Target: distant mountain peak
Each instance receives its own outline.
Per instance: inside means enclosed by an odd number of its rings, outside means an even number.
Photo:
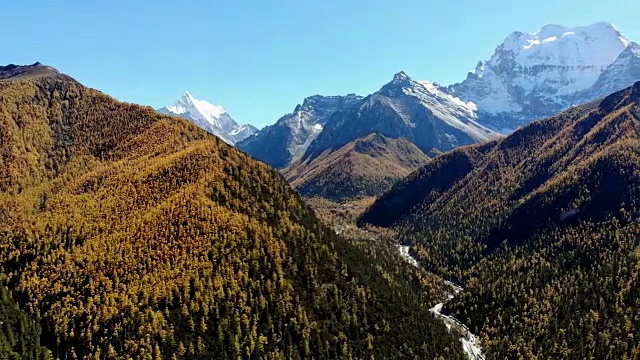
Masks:
[[[412,78],[404,71],[398,71],[393,77],[391,81],[383,86],[380,90],[380,92],[389,94],[399,92],[404,92],[404,89],[407,89],[413,87],[417,84],[417,81]]]
[[[410,76],[404,71],[400,71],[394,75],[393,81],[408,81],[412,80]]]
[[[299,110],[311,111],[318,110],[318,108],[322,108],[334,103],[342,101],[353,101],[361,99],[362,97],[354,93],[350,93],[345,95],[338,95],[328,96],[316,94],[305,98],[302,104],[297,107],[294,111],[301,111]],[[321,121],[322,123],[325,121]]]
[[[263,161],[277,168],[283,168],[302,156],[310,144],[323,129],[328,120],[337,112],[344,110],[361,101],[362,96],[351,93],[343,96],[331,96],[315,95],[305,98],[302,103],[297,105],[292,113],[285,114],[273,125],[263,129],[254,136],[239,143],[238,148]]]
[[[567,108],[573,104],[587,102],[633,84],[628,78],[635,78],[636,59],[640,56],[632,51],[636,45],[623,36],[613,25],[607,22],[598,22],[587,26],[569,27],[557,24],[547,24],[532,33],[516,31],[508,35],[487,61],[479,62],[474,71],[468,74],[467,79],[448,88],[449,92],[467,102],[473,102],[484,116],[485,121],[494,128],[503,131],[513,129],[534,119],[550,116]]]
[[[168,108],[172,111],[179,114],[190,112],[195,116],[201,116],[209,121],[213,121],[213,119],[221,117],[226,111],[221,105],[215,105],[203,100],[199,100],[192,96],[192,94],[188,91],[185,92],[172,107]]]
[[[556,24],[547,24],[543,26],[540,29],[534,33],[537,34],[542,34],[553,33],[562,32],[566,30],[568,28],[564,26]]]
[[[603,66],[610,64],[626,47],[630,43],[610,24],[602,22],[587,26],[571,28],[553,24],[546,25],[533,33],[514,32],[500,45],[489,62],[493,64],[501,63],[504,58],[512,58],[519,66],[550,65],[569,65],[592,66],[602,70]]]
[[[158,110],[163,113],[180,116],[189,120],[198,126],[210,133],[217,136],[229,144],[233,144],[254,134],[258,130],[249,125],[241,125],[234,121],[222,106],[212,104],[206,101],[195,98],[189,91],[185,91],[183,95],[179,98],[173,106],[164,107]]]
[[[189,100],[195,99],[194,98],[190,92],[189,91],[185,91],[182,97],[182,99]]]

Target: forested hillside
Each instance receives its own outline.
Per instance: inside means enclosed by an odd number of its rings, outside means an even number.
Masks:
[[[329,149],[319,156],[314,158],[303,158],[283,170],[284,176],[301,195],[310,197],[317,196],[335,201],[348,200],[381,194],[390,188],[394,183],[427,163],[429,159],[419,148],[404,138],[394,139],[386,137],[377,133],[373,133],[358,139],[338,149]]]
[[[2,292],[2,301],[14,299],[21,308],[9,308],[24,325],[10,333],[5,327],[0,334],[1,355],[12,351],[31,359],[40,350],[20,345],[42,333],[40,340],[56,358],[226,359],[463,358],[458,341],[428,312],[428,304],[441,295],[438,284],[422,281],[417,270],[405,265],[389,244],[341,240],[318,220],[276,171],[252,159],[182,119],[157,114],[152,108],[122,103],[86,87],[48,67],[38,65],[0,67],[0,280],[9,290]]]
[[[359,222],[383,226],[395,226],[427,269],[464,285],[466,291],[445,305],[445,309],[467,324],[473,332],[482,334],[482,346],[489,358],[595,358],[628,359],[640,357],[640,250],[639,205],[640,201],[640,82],[631,87],[593,103],[573,108],[552,118],[532,123],[503,140],[462,148],[440,156],[383,195],[361,218]]]

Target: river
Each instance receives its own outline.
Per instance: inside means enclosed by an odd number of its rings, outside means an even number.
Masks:
[[[452,299],[463,290],[463,288],[449,281],[444,280],[445,284],[450,287],[451,291],[448,295],[448,299],[444,302],[437,304],[429,310],[433,313],[445,323],[446,327],[450,330],[453,328],[462,335],[460,339],[464,351],[470,360],[485,360],[485,356],[482,353],[479,340],[476,335],[475,335],[469,331],[468,327],[453,317],[441,313],[444,304]],[[398,249],[401,256],[408,262],[414,266],[420,268],[419,262],[409,253],[409,246],[398,245]]]

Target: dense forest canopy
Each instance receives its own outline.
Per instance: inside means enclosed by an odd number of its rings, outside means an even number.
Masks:
[[[440,156],[396,185],[376,201],[360,219],[360,223],[396,228],[426,268],[444,277],[465,284],[465,291],[444,307],[476,332],[482,332],[483,347],[489,358],[596,358],[627,359],[640,358],[640,250],[640,212],[640,82],[631,87],[593,103],[575,107],[554,117],[530,124],[502,140],[460,148]]]
[[[119,102],[41,64],[23,67],[1,67],[0,75],[0,269],[2,319],[8,316],[21,324],[0,328],[0,356],[76,359],[177,359],[416,358],[463,358],[459,343],[427,309],[441,295],[440,284],[432,283],[400,259],[392,245],[368,241],[346,241],[322,224],[276,171],[233,148],[182,119],[161,115],[150,108]],[[46,350],[31,341],[39,337]]]

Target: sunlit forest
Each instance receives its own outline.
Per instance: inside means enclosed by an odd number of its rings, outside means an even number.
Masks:
[[[317,156],[306,157],[294,163],[282,171],[285,177],[300,194],[306,197],[319,197],[329,200],[341,202],[359,200],[366,197],[377,196],[390,189],[394,183],[426,164],[430,159],[416,145],[403,138],[395,139],[389,138],[377,133],[372,133],[353,141],[336,150],[330,149]]]
[[[403,262],[389,243],[342,239],[322,224],[276,171],[254,160],[184,120],[158,114],[153,109],[120,102],[40,64],[28,67],[2,68],[0,86],[0,280],[5,287],[1,293],[0,357],[54,359],[298,359],[373,358],[462,359],[459,343],[427,309],[442,296],[441,286]]]

